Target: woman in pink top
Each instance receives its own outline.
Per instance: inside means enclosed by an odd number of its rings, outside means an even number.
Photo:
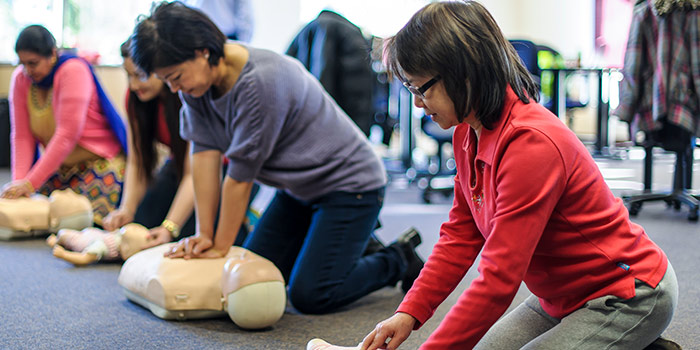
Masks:
[[[88,63],[77,57],[58,54],[54,37],[45,27],[34,25],[23,29],[17,40],[15,48],[21,64],[13,73],[10,90],[12,165],[12,182],[5,185],[0,196],[7,198],[28,196],[36,191],[45,194],[57,189],[71,188],[75,191],[88,197],[93,204],[95,223],[101,226],[103,217],[119,203],[124,175],[124,146],[119,142],[125,140],[124,126],[99,85]],[[39,143],[44,152],[37,154]]]
[[[440,228],[440,237],[418,278],[392,317],[379,323],[361,344],[362,349],[397,348],[413,330],[421,327],[454,289],[481,253],[479,273],[420,349],[642,349],[657,340],[672,319],[679,292],[675,274],[664,252],[647,236],[642,227],[631,222],[621,199],[614,197],[585,146],[557,118],[537,102],[539,89],[487,10],[476,1],[431,3],[415,14],[404,28],[386,42],[385,57],[389,69],[414,94],[414,103],[444,129],[455,126],[453,145],[457,168],[454,203],[447,222]],[[533,295],[503,317],[523,281]]]

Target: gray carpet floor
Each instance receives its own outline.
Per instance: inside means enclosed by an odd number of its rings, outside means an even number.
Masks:
[[[0,349],[156,349],[167,348],[190,349],[302,349],[310,338],[320,337],[340,345],[356,345],[374,325],[393,313],[403,295],[399,288],[384,288],[336,312],[325,315],[302,315],[289,306],[282,319],[270,329],[252,332],[241,330],[228,318],[191,321],[167,321],[156,318],[148,311],[126,300],[117,283],[120,264],[100,264],[78,268],[52,256],[49,248],[39,239],[0,242]],[[680,298],[677,312],[665,335],[682,345],[684,349],[700,349],[700,275],[696,272],[700,257],[700,224],[686,221],[686,210],[679,212],[657,203],[645,204],[636,221],[645,227],[650,237],[666,251],[677,273],[680,287]],[[422,234],[424,243],[417,250],[426,258],[437,238],[439,226],[447,217],[451,199],[436,199],[437,204],[421,204],[417,188],[395,181],[387,193],[385,206],[381,215],[383,227],[377,234],[382,241],[389,242],[409,226],[416,226]],[[599,164],[611,187],[618,194],[641,186],[641,160],[601,160]],[[448,298],[424,327],[414,332],[401,348],[414,350],[427,338],[476,274],[473,268],[452,295]],[[669,187],[673,159],[661,156],[655,167],[655,188]],[[529,293],[523,286],[512,303],[519,304]],[[0,185],[9,179],[8,171],[0,168]],[[694,184],[700,184],[698,164],[696,160]]]

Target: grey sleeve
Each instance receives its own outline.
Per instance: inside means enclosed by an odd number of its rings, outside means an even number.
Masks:
[[[213,141],[212,134],[213,130],[211,124],[207,123],[206,113],[201,113],[197,107],[198,101],[191,97],[180,93],[180,97],[183,103],[180,112],[180,135],[185,141],[190,141],[191,146],[191,153],[195,153],[207,150],[218,149]]]
[[[272,78],[278,73],[265,71],[254,75],[254,78],[244,82],[246,88],[241,90],[235,97],[234,103],[237,107],[231,113],[236,114],[229,118],[233,121],[229,126],[232,139],[224,155],[230,160],[226,175],[236,180],[248,182],[255,180],[266,160],[272,156],[285,123],[292,109],[293,97],[295,93],[278,84],[277,78]]]

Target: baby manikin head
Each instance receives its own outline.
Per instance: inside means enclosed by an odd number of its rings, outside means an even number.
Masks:
[[[125,260],[143,249],[151,242],[152,238],[147,228],[139,224],[131,223],[122,227],[119,231],[122,237],[120,248],[120,254],[123,260]]]

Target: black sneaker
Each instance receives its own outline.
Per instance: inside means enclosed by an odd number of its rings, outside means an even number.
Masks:
[[[674,342],[663,338],[659,337],[651,344],[644,348],[644,350],[682,350],[681,346]]]
[[[396,241],[390,245],[397,248],[407,265],[406,269],[402,278],[402,283],[401,287],[404,293],[408,292],[416,278],[417,278],[424,264],[423,260],[417,255],[415,249],[422,241],[419,233],[415,228],[411,227],[411,228],[398,237]]]

